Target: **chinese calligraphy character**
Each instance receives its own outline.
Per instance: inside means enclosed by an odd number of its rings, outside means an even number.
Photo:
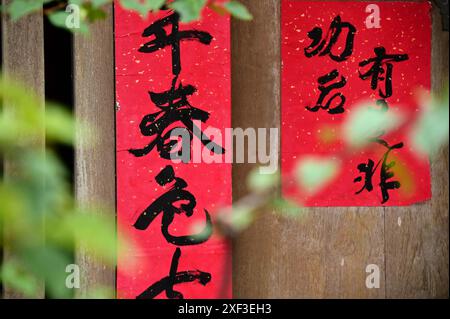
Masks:
[[[333,20],[325,37],[323,39],[323,30],[317,26],[308,32],[308,36],[312,41],[308,47],[304,49],[305,56],[309,58],[317,55],[322,56],[329,55],[332,60],[339,62],[346,61],[353,51],[353,45],[356,32],[356,28],[350,23],[341,21],[341,17],[338,15]],[[344,49],[340,53],[336,54],[333,53],[333,47],[338,41],[341,34],[344,29],[347,29],[347,36],[346,36]]]
[[[179,31],[179,17],[178,13],[175,13],[155,22],[143,31],[143,37],[147,37],[154,36],[154,39],[144,44],[139,50],[140,52],[147,53],[152,53],[171,45],[172,51],[172,71],[174,75],[179,75],[181,71],[180,44],[181,41],[197,41],[203,44],[208,45],[212,42],[212,37],[209,33],[201,31],[193,30]],[[163,27],[172,26],[171,34],[170,32],[169,36]]]
[[[323,76],[318,79],[320,95],[314,107],[307,106],[306,109],[312,112],[316,112],[320,109],[328,110],[328,113],[332,114],[336,114],[343,113],[345,108],[343,108],[346,99],[344,95],[340,92],[336,93],[327,100],[324,105],[324,100],[331,91],[341,88],[345,86],[347,82],[344,76],[341,76],[341,80],[332,84],[325,86],[325,85],[334,80],[339,76],[339,72],[336,70],[334,70],[329,73]],[[335,107],[331,108],[330,107],[335,99],[340,99],[339,103]]]
[[[186,214],[187,217],[191,217],[196,206],[196,200],[194,196],[185,189],[188,185],[182,178],[176,177],[172,166],[166,166],[156,177],[155,179],[159,185],[164,186],[170,183],[174,182],[173,186],[164,194],[155,200],[152,204],[147,207],[134,224],[135,229],[144,230],[148,227],[158,215],[162,213],[162,217],[161,230],[167,242],[180,246],[201,244],[209,239],[212,233],[212,224],[210,214],[205,209],[206,225],[203,231],[198,234],[183,236],[174,236],[170,234],[169,227],[173,221],[176,214]],[[184,202],[179,204],[179,207],[174,205],[178,202]]]
[[[362,61],[359,64],[360,67],[364,67],[368,65],[373,64],[367,72],[363,72],[359,71],[359,75],[361,79],[365,80],[371,78],[371,89],[374,90],[378,89],[379,82],[384,82],[384,91],[379,87],[379,94],[382,99],[378,101],[381,106],[383,110],[387,109],[387,104],[385,99],[391,97],[393,93],[392,84],[392,80],[393,68],[394,66],[392,62],[400,62],[408,60],[409,58],[407,54],[402,54],[394,55],[386,54],[386,51],[384,47],[376,47],[374,50],[376,56]],[[386,71],[384,67],[384,66],[386,66]]]
[[[386,203],[389,199],[389,191],[391,190],[400,188],[401,186],[400,182],[396,181],[388,181],[394,177],[394,173],[390,169],[395,166],[395,161],[388,162],[389,155],[393,150],[403,148],[404,144],[403,143],[399,143],[395,145],[391,146],[385,141],[377,138],[373,141],[379,144],[386,148],[387,150],[382,157],[377,163],[376,166],[372,159],[369,159],[367,163],[362,163],[358,165],[358,169],[360,173],[364,174],[364,185],[356,194],[359,194],[365,190],[369,192],[373,191],[373,184],[372,179],[377,169],[380,167],[379,171],[380,173],[380,182],[379,184],[382,196],[382,204]],[[361,182],[363,178],[360,176],[354,179],[354,183]]]
[[[165,291],[168,299],[183,299],[183,295],[179,292],[174,290],[172,286],[179,284],[191,282],[198,280],[198,282],[204,286],[211,281],[211,274],[197,270],[185,271],[181,272],[177,272],[178,268],[179,259],[181,256],[181,250],[177,248],[173,256],[170,269],[169,276],[166,277],[155,283],[138,296],[137,299],[152,299],[154,298],[164,291]]]
[[[209,119],[209,113],[200,109],[193,107],[188,101],[187,97],[193,94],[197,89],[191,85],[184,86],[180,83],[177,87],[177,76],[173,81],[171,89],[161,93],[150,92],[150,99],[161,111],[144,116],[140,124],[140,131],[145,136],[156,136],[148,145],[141,149],[131,149],[128,151],[138,158],[148,154],[156,146],[161,157],[165,159],[171,159],[171,151],[175,149],[179,142],[171,139],[172,131],[178,127],[173,127],[166,132],[167,129],[174,123],[181,122],[189,134],[191,141],[194,134],[201,140],[203,144],[210,150],[218,154],[224,154],[225,150],[217,144],[213,142],[198,129],[194,129],[194,120],[205,122]],[[177,154],[182,154],[182,147],[180,147]]]

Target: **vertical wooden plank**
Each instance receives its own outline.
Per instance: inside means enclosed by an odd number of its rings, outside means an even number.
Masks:
[[[44,116],[45,95],[44,62],[44,43],[43,16],[42,12],[39,12],[26,16],[15,22],[4,14],[2,17],[2,45],[3,49],[2,64],[4,74],[22,82],[37,94],[41,98],[42,104],[42,116]],[[4,256],[4,261],[6,261],[14,256],[14,252],[8,241],[8,225],[5,221]],[[13,162],[5,158],[4,161],[4,177],[5,179],[18,173]],[[4,284],[4,298],[25,298],[10,287]],[[45,135],[43,127],[42,133],[34,139],[35,146],[44,150],[45,144]],[[44,282],[38,283],[38,289],[34,298],[44,298],[45,294]],[[7,5],[11,0],[2,0],[2,5]]]
[[[326,241],[328,243],[327,259],[326,257],[327,277],[326,292],[324,297],[329,298],[385,298],[385,281],[383,276],[385,267],[384,244],[384,211],[382,207],[360,208],[326,208],[322,209],[322,217],[327,219],[328,226],[324,231],[330,236]],[[370,289],[366,286],[366,279],[368,275],[365,268],[370,264],[378,266],[380,273],[380,288]]]
[[[242,1],[249,9],[255,18],[250,22],[244,22],[233,19],[231,24],[232,68],[232,128],[263,127],[280,128],[280,4],[278,0],[269,0],[251,1]],[[260,297],[269,297],[272,293],[270,286],[276,280],[271,280],[280,264],[274,259],[277,239],[274,235],[278,222],[274,216],[267,214],[233,242],[233,297],[237,298]],[[247,174],[256,165],[248,164],[233,164],[233,201],[246,194],[245,181]]]
[[[388,298],[449,298],[449,257],[448,250],[449,236],[448,211],[449,207],[448,168],[448,146],[437,154],[431,161],[432,181],[432,200],[426,203],[402,208],[386,208],[386,293]],[[432,46],[432,89],[434,93],[439,94],[443,92],[448,80],[449,37],[447,32],[442,31],[441,17],[438,8],[434,6],[432,12],[433,23]]]
[[[377,264],[383,274],[384,268],[384,208],[321,208],[307,210],[304,218],[300,221],[283,217],[268,212],[249,229],[233,242],[233,286],[234,298],[305,298],[384,297],[384,279],[380,289],[367,289],[365,285],[366,274],[365,269],[368,264]],[[250,22],[232,21],[232,77],[233,127],[273,127],[280,128],[280,73],[281,69],[280,40],[280,0],[262,0],[258,2],[247,0],[242,2],[248,6],[255,18]],[[235,201],[247,192],[243,182],[252,165],[234,165],[233,172],[233,196]]]
[[[77,202],[83,207],[92,208],[104,207],[104,211],[97,211],[111,219],[113,226],[115,222],[115,145],[114,121],[115,115],[114,94],[114,54],[113,21],[113,5],[106,5],[107,18],[92,25],[89,36],[79,35],[74,36],[74,94],[75,114],[78,122],[85,125],[82,131],[77,132],[75,159],[75,190]],[[80,266],[81,278],[81,287],[77,292],[77,297],[82,298],[88,297],[88,293],[98,288],[107,288],[114,292],[115,288],[115,267],[110,266],[106,261],[95,257],[83,243],[79,241],[77,249],[76,262]],[[112,293],[110,297],[115,297]]]

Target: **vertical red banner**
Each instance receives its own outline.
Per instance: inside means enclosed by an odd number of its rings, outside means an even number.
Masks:
[[[173,161],[170,156],[181,150],[182,141],[172,139],[171,134],[177,129],[188,136],[191,145],[200,140],[204,149],[210,141],[204,128],[211,127],[223,130],[231,125],[230,60],[230,27],[229,18],[205,9],[199,22],[185,24],[180,22],[177,14],[169,10],[163,10],[144,18],[136,13],[124,10],[117,2],[115,8],[116,90],[117,206],[117,220],[119,233],[129,234],[134,248],[120,251],[117,264],[117,293],[119,298],[231,298],[231,252],[227,242],[213,232],[214,214],[218,208],[231,205],[231,164],[213,164]],[[220,142],[211,152],[220,155],[223,151]]]
[[[307,206],[389,206],[406,205],[427,200],[431,197],[430,177],[428,159],[418,155],[408,137],[412,122],[421,112],[421,106],[417,95],[419,91],[429,93],[431,74],[431,29],[430,6],[429,2],[339,2],[282,0],[282,172],[284,176],[291,176],[299,159],[306,156],[315,156],[318,162],[322,157],[337,159],[341,169],[330,183],[313,195],[300,189],[292,182],[286,183],[283,188],[284,195],[295,199]],[[371,148],[349,152],[341,130],[343,121],[362,103],[389,115],[400,110],[407,120],[400,128],[385,135],[374,136]]]

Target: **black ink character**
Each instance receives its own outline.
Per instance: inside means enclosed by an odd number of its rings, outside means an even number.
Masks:
[[[193,85],[187,85],[177,84],[177,77],[175,77],[170,90],[161,93],[149,92],[151,100],[161,111],[144,116],[139,126],[142,134],[149,137],[156,136],[148,145],[141,149],[130,149],[129,152],[137,157],[141,157],[150,153],[156,145],[159,154],[162,158],[167,159],[175,158],[175,155],[171,154],[178,144],[178,140],[171,139],[172,132],[176,129],[187,130],[191,142],[194,135],[201,140],[202,144],[211,151],[217,154],[224,154],[225,150],[220,146],[213,142],[192,122],[196,120],[206,123],[209,118],[210,113],[194,107],[189,103],[188,98],[197,90]],[[179,122],[183,123],[183,127],[169,127],[173,124]],[[178,150],[178,156],[184,153],[181,146]]]
[[[169,183],[175,182],[169,191],[159,197],[149,206],[145,210],[139,217],[133,226],[139,230],[145,230],[153,221],[158,215],[162,213],[162,217],[161,230],[167,242],[180,246],[197,245],[205,242],[212,236],[212,224],[210,214],[205,209],[206,226],[199,234],[183,236],[174,236],[169,233],[169,228],[174,219],[175,214],[186,214],[187,217],[191,217],[196,206],[196,200],[194,196],[185,189],[188,185],[182,178],[176,177],[172,166],[167,166],[157,175],[155,179],[159,185],[163,186]],[[179,207],[174,205],[178,202],[184,202],[179,204]]]
[[[336,16],[332,22],[326,35],[323,39],[323,30],[317,26],[308,32],[308,36],[313,42],[306,48],[304,50],[306,57],[310,58],[317,55],[322,56],[329,55],[332,60],[339,62],[346,61],[353,51],[353,45],[356,32],[356,28],[351,24],[347,22],[342,22],[340,16]],[[348,30],[344,48],[341,53],[335,54],[332,51],[334,46],[337,42],[344,28]]]
[[[400,182],[396,181],[389,181],[393,176],[394,178],[394,173],[389,170],[395,166],[395,161],[388,162],[388,157],[391,151],[395,149],[399,149],[403,148],[404,144],[403,143],[399,143],[393,146],[389,146],[387,142],[378,138],[373,140],[374,142],[384,146],[387,150],[384,154],[382,158],[378,161],[376,166],[373,160],[369,159],[367,163],[362,163],[358,165],[358,169],[360,173],[364,174],[364,186],[355,194],[359,194],[365,190],[369,192],[373,191],[373,186],[372,179],[376,171],[381,163],[380,174],[380,181],[379,185],[381,190],[382,196],[382,204],[386,203],[389,199],[389,191],[395,189],[399,189],[401,186]],[[354,179],[355,183],[362,181],[362,177],[360,176]]]
[[[144,44],[139,50],[139,52],[148,53],[152,53],[171,45],[172,50],[172,71],[174,75],[179,75],[181,71],[180,50],[180,41],[197,41],[203,44],[208,45],[212,42],[212,37],[209,33],[196,30],[191,30],[179,31],[179,20],[180,18],[178,13],[174,13],[153,23],[152,25],[145,29],[142,35],[144,37],[149,37],[154,36],[154,39]],[[171,33],[167,34],[165,27],[171,27]]]
[[[152,299],[154,298],[164,291],[168,299],[183,299],[183,295],[179,292],[174,290],[173,288],[175,285],[197,281],[205,287],[211,280],[211,273],[203,272],[199,270],[194,270],[179,272],[177,272],[178,269],[179,259],[181,255],[181,250],[177,248],[173,256],[170,269],[169,276],[166,277],[155,283],[138,296],[137,295],[137,299]]]
[[[327,100],[324,105],[324,100],[331,91],[337,89],[341,88],[345,86],[347,82],[345,77],[341,76],[341,80],[332,84],[325,86],[325,85],[334,80],[339,76],[339,72],[336,70],[334,70],[329,73],[323,76],[318,79],[320,95],[314,107],[307,106],[306,109],[312,112],[316,112],[320,109],[328,110],[328,113],[333,114],[337,114],[345,112],[343,105],[344,106],[346,98],[341,92],[336,93]],[[330,107],[332,103],[336,99],[340,99],[339,103],[335,107],[331,108]]]
[[[370,64],[373,64],[368,71],[364,73],[359,72],[359,77],[364,80],[371,78],[371,89],[375,91],[378,87],[379,81],[384,82],[384,92],[380,87],[379,91],[379,95],[383,98],[376,103],[380,105],[382,110],[387,110],[388,106],[385,99],[391,97],[393,93],[392,86],[392,80],[393,66],[392,62],[400,62],[408,60],[409,58],[407,54],[403,54],[393,55],[386,54],[386,51],[384,47],[378,47],[374,49],[374,51],[376,56],[372,58],[366,59],[359,63],[359,67],[364,67]],[[386,71],[384,68],[386,65]]]

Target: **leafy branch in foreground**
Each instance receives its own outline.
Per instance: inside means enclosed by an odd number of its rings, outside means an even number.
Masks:
[[[50,22],[59,27],[66,28],[74,32],[87,32],[89,29],[89,25],[106,17],[105,5],[113,2],[113,0],[13,0],[8,4],[1,8],[15,21],[25,16],[43,9],[44,14],[48,16]],[[224,15],[228,14],[238,19],[245,20],[251,20],[252,16],[246,7],[238,1],[234,0],[116,0],[124,9],[136,12],[144,17],[151,13],[156,13],[163,7],[169,8],[179,13],[182,22],[191,22],[200,19],[202,11],[207,7],[220,15]],[[79,10],[78,15],[80,22],[79,28],[69,28],[66,22],[70,19],[70,15],[74,13],[69,5],[74,5]]]
[[[0,282],[27,297],[33,297],[42,286],[38,283],[45,281],[47,295],[54,298],[69,298],[72,292],[65,286],[67,266],[73,263],[72,257],[75,252],[75,243],[81,243],[88,248],[94,258],[100,258],[114,267],[115,263],[117,237],[114,222],[102,216],[97,209],[77,207],[70,187],[71,181],[62,162],[53,149],[58,144],[73,145],[75,126],[74,117],[60,105],[46,102],[44,114],[42,103],[27,87],[0,75],[0,156],[5,162],[5,177],[0,180],[0,238],[4,236],[8,258],[4,260],[0,266]],[[46,147],[42,144],[45,137]]]

